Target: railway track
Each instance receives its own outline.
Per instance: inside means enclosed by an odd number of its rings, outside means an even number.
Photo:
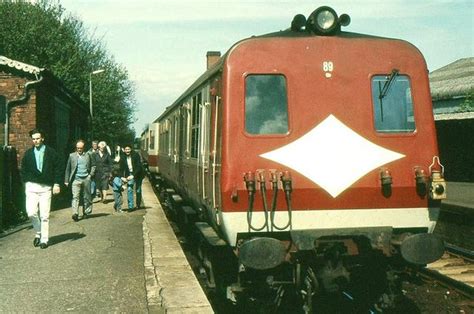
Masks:
[[[420,273],[423,277],[430,280],[434,280],[447,287],[455,290],[467,297],[473,299],[474,297],[474,252],[451,245],[446,245],[446,251],[442,258],[435,262],[427,265],[427,267],[421,270]]]

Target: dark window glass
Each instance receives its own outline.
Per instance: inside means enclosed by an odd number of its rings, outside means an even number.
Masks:
[[[192,97],[192,112],[191,135],[191,157],[193,158],[197,158],[198,156],[199,130],[200,126],[200,112],[199,108],[202,102],[202,94],[198,92],[197,96]]]
[[[372,94],[374,109],[374,116],[375,128],[377,132],[396,133],[402,133],[413,132],[415,129],[415,123],[413,111],[413,104],[410,85],[410,81],[407,76],[399,75],[393,76],[391,80],[389,75],[387,76],[376,76],[372,78]]]
[[[154,131],[153,130],[149,130],[149,149],[152,150],[154,149],[154,145],[155,141]]]
[[[286,80],[283,75],[250,75],[246,77],[245,98],[245,128],[248,133],[257,135],[266,134],[286,134],[288,131],[288,110],[287,97]]]

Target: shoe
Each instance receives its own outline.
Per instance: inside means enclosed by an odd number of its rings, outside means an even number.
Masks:
[[[84,212],[82,217],[83,219],[87,219],[88,218],[88,214]]]
[[[103,199],[105,200],[102,200],[102,202],[103,204],[107,204],[107,200]]]
[[[129,208],[128,207],[127,212],[133,212],[134,210],[134,208]]]
[[[42,249],[46,249],[48,246],[48,244],[46,243],[40,243],[40,248]]]
[[[40,238],[35,237],[33,243],[34,247],[38,247],[40,244]]]
[[[79,221],[79,219],[78,214],[74,214],[73,213],[72,218],[75,222]]]

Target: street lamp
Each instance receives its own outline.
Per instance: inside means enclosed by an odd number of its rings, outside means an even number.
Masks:
[[[89,82],[89,89],[90,95],[89,93],[90,107],[90,111],[91,119],[93,116],[93,108],[92,91],[92,75],[93,75],[104,72],[106,70],[102,69],[98,69],[90,73]]]
[[[104,72],[106,70],[102,69],[100,69],[90,72],[89,77],[89,92],[90,110],[90,132],[91,142],[93,139],[93,109],[92,90],[92,75],[93,75]]]

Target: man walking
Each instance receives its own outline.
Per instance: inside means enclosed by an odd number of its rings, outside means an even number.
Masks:
[[[34,129],[29,132],[34,146],[26,151],[21,163],[21,174],[22,178],[25,183],[26,211],[32,222],[35,233],[33,244],[36,248],[38,246],[42,249],[48,248],[49,232],[49,218],[52,194],[60,194],[61,170],[58,155],[54,149],[44,144],[44,132],[38,129]]]
[[[142,194],[141,190],[142,182],[144,176],[144,172],[143,167],[141,161],[140,155],[134,151],[132,151],[132,145],[124,145],[124,156],[120,158],[120,162],[121,176],[127,178],[127,188],[128,210],[130,212],[134,210],[134,188],[136,192],[136,201],[137,209],[141,207]]]
[[[77,222],[79,219],[79,201],[81,190],[83,193],[83,218],[87,218],[87,214],[91,214],[92,210],[91,183],[91,178],[94,174],[95,170],[95,165],[90,154],[84,152],[85,141],[79,139],[76,143],[76,152],[70,153],[67,163],[65,174],[65,185],[68,186],[72,183],[72,208],[73,212],[72,219]]]

